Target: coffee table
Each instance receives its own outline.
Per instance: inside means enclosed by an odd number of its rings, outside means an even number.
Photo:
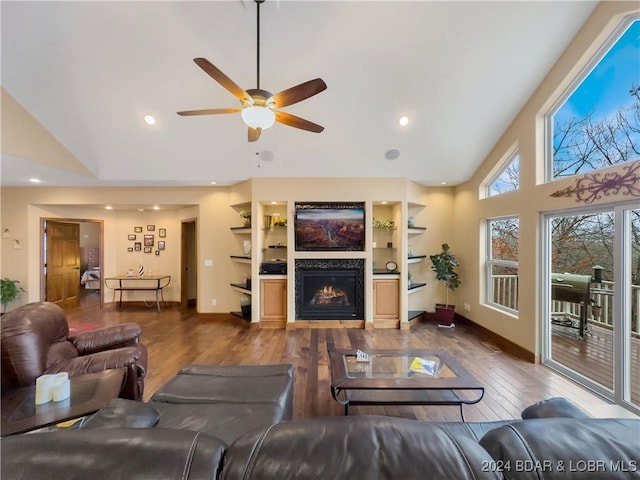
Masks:
[[[370,349],[365,351],[369,357],[369,361],[357,361],[356,351],[328,348],[331,371],[331,394],[336,401],[345,407],[345,415],[348,415],[349,406],[363,405],[446,405],[459,406],[462,419],[464,422],[463,405],[477,404],[484,397],[484,387],[450,354],[444,350],[390,350]],[[427,366],[433,366],[433,373],[425,373],[412,370],[412,364],[416,358],[426,360]]]
[[[1,419],[0,436],[5,436],[22,433],[91,414],[103,407],[110,400],[117,397],[120,392],[125,371],[121,369],[112,369],[97,373],[70,377],[71,391],[71,396],[66,400],[39,405],[35,405],[35,385],[15,389],[1,396]]]

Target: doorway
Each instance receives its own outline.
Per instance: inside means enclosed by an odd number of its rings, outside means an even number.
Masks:
[[[181,221],[181,306],[188,309],[197,307],[197,293],[198,289],[197,280],[197,228],[196,219],[189,219]]]
[[[91,307],[102,308],[103,304],[101,267],[103,263],[103,226],[102,221],[82,219],[44,218],[41,221],[41,300],[56,303],[63,308],[82,307]]]
[[[610,209],[586,209],[554,214],[546,216],[547,263],[547,299],[545,303],[545,363],[631,411],[640,412],[640,365],[638,361],[640,350],[640,210],[623,205]]]

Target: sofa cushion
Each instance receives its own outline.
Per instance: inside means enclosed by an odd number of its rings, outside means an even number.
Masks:
[[[244,403],[179,404],[159,402],[150,402],[159,413],[158,427],[190,430],[203,432],[217,437],[229,444],[243,434],[255,429],[264,429],[275,423],[285,420],[283,410],[279,405],[271,403],[256,404]]]
[[[565,398],[561,397],[554,397],[536,403],[528,407],[521,412],[522,419],[559,417],[574,418],[590,418],[590,416],[576,405]]]
[[[468,436],[451,433],[435,425],[402,418],[371,416],[356,416],[352,417],[330,417],[299,420],[276,424],[263,431],[245,434],[230,445],[226,453],[221,480],[295,479],[300,480],[339,479],[420,479],[441,480],[490,479],[501,478],[496,472],[483,467],[489,465],[492,460],[489,454]]]
[[[289,376],[287,377],[293,377],[293,366],[289,364],[263,365],[204,365],[192,364],[182,369],[179,374],[218,376],[243,377]]]
[[[159,417],[159,412],[152,405],[138,401],[117,398],[109,401],[107,405],[101,409],[84,423],[82,428],[92,428],[96,429],[105,428],[149,428],[153,427],[158,423]]]
[[[596,419],[542,418],[523,421],[489,431],[479,442],[492,456],[509,479],[557,479],[576,478],[619,479],[640,478],[640,465],[638,443],[640,436],[640,421],[628,419]]]
[[[121,479],[134,480],[194,480],[218,478],[225,446],[220,440],[198,432],[157,429],[108,429],[100,431],[84,429],[11,436],[0,439],[2,454],[2,479],[53,480]]]

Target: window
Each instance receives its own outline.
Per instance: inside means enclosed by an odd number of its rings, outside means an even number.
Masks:
[[[518,254],[519,220],[516,216],[511,218],[491,219],[487,221],[487,231],[488,235],[487,248],[487,303],[510,312],[518,312]]]
[[[486,197],[496,196],[519,188],[519,154],[517,150],[508,158],[505,167],[500,170],[487,185]]]
[[[640,55],[640,21],[637,15],[623,22],[574,82],[547,116],[547,181],[585,173],[640,158],[640,71],[638,67]]]

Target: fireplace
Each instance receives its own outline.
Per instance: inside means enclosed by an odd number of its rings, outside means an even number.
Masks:
[[[295,261],[295,287],[296,319],[307,320],[335,320],[364,319],[364,259],[300,259]]]

